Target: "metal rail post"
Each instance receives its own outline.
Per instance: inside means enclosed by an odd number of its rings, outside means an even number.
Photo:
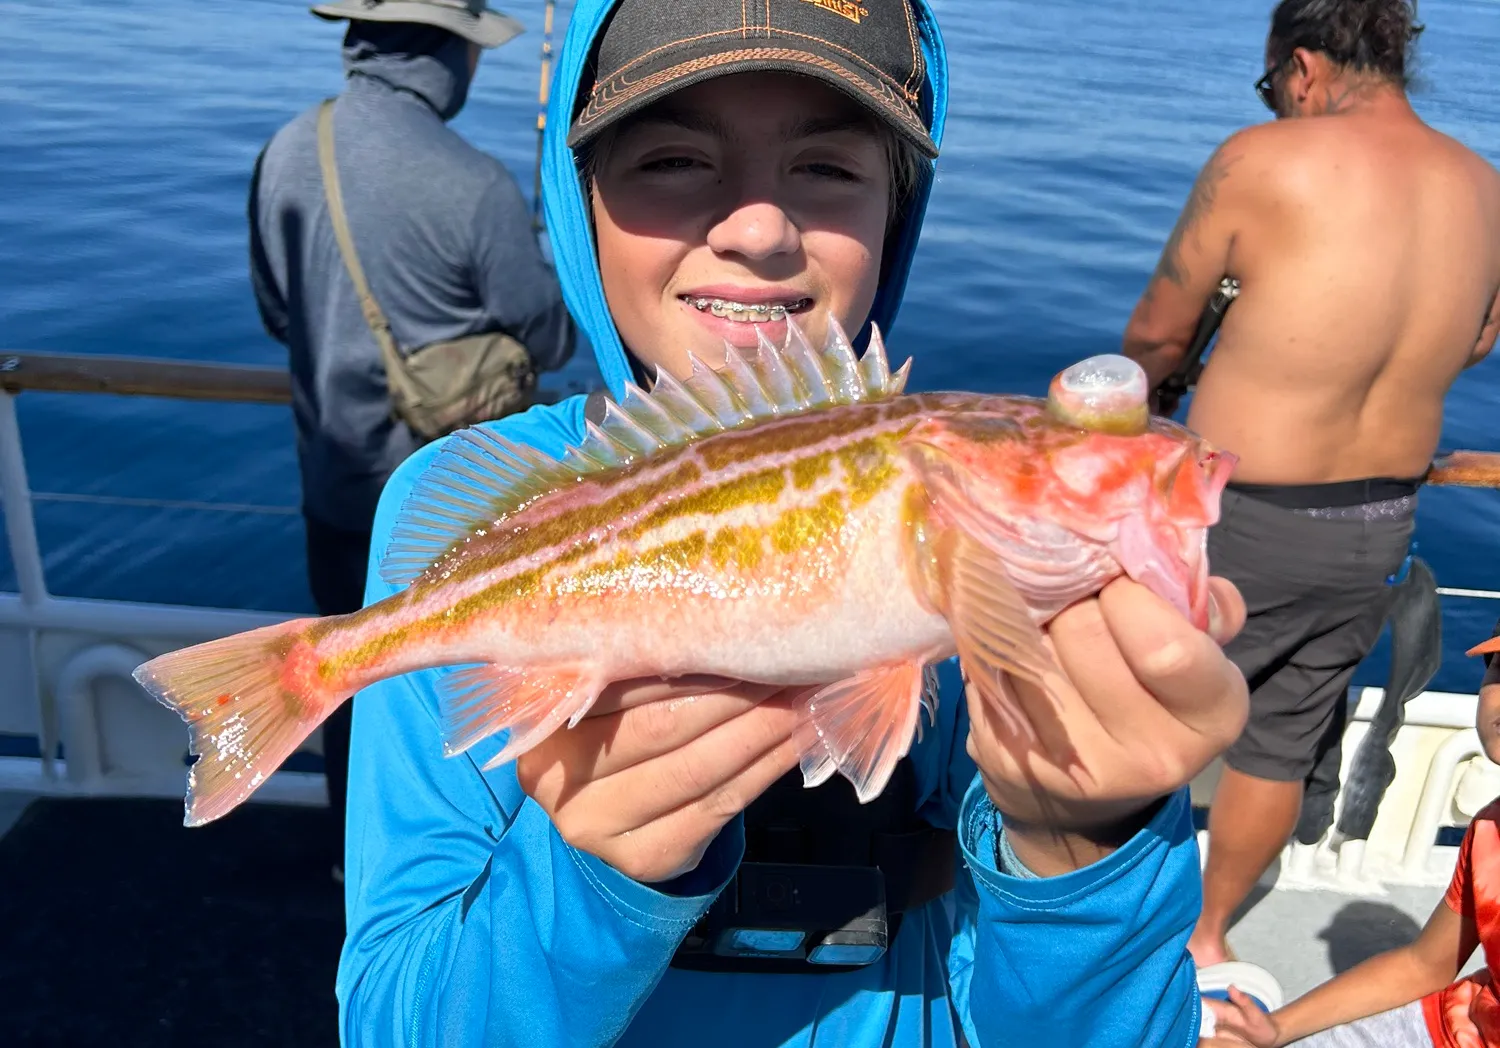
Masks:
[[[41,559],[13,395],[0,389],[0,505],[3,509],[11,556],[22,602],[29,607],[39,606],[48,598]]]

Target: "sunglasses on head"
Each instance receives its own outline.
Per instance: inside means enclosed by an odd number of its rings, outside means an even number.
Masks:
[[[1254,89],[1266,108],[1279,115],[1276,104],[1274,88],[1274,78],[1294,59],[1297,50],[1304,49],[1316,52],[1328,52],[1329,48],[1326,43],[1319,39],[1310,44],[1298,46],[1265,72],[1255,83]]]
[[[1254,88],[1261,101],[1273,113],[1277,112],[1274,91],[1274,79],[1286,63],[1285,59],[1265,72],[1255,83]]]

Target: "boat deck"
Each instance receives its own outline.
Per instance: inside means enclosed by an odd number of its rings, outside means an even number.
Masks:
[[[7,1043],[31,1045],[94,1043],[170,1045],[196,1043],[208,1032],[226,1048],[272,1042],[291,1048],[335,1043],[332,979],[342,933],[341,892],[305,842],[328,810],[250,805],[241,820],[189,834],[181,832],[177,802],[158,800],[45,799],[42,805],[80,805],[64,832],[16,825],[35,797],[0,791],[0,882],[7,880],[4,841],[7,831],[48,833],[76,856],[49,855],[50,870],[31,877],[35,897],[9,899],[13,913],[41,907],[58,926],[57,935],[28,934],[0,965],[0,985],[15,979],[6,1009]],[[1390,886],[1378,897],[1362,898],[1327,890],[1272,889],[1274,866],[1229,936],[1239,958],[1260,964],[1275,974],[1290,999],[1383,950],[1411,941],[1442,894],[1442,887]],[[57,894],[77,890],[80,913],[59,918]],[[122,905],[91,896],[90,884],[131,894]],[[81,999],[70,989],[86,971],[92,991]],[[126,857],[114,833],[138,845],[141,853]],[[281,849],[283,828],[305,838]]]
[[[328,854],[334,821],[327,807],[250,805],[227,823],[184,831],[180,800],[119,797],[42,797],[0,793],[0,819],[10,827],[0,840],[0,920],[6,947],[0,954],[0,1043],[9,1048],[72,1048],[109,1045],[118,1048],[196,1048],[206,1043],[225,1048],[330,1048],[338,1043],[334,979],[344,932],[341,887],[333,881]]]

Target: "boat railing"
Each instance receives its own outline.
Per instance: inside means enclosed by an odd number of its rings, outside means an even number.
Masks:
[[[6,721],[31,727],[37,741],[34,754],[0,756],[0,787],[43,793],[182,795],[182,766],[133,760],[131,748],[161,756],[164,709],[134,710],[135,718],[117,716],[119,703],[150,703],[129,674],[157,651],[277,623],[293,614],[57,596],[48,589],[32,503],[48,500],[99,501],[160,507],[178,505],[173,501],[33,492],[29,484],[15,400],[25,392],[98,394],[289,406],[292,387],[287,369],[129,357],[0,351],[0,500],[17,590],[0,594],[0,697],[11,704]],[[267,799],[321,804],[325,796],[321,775],[287,771],[266,784]],[[295,513],[297,508],[203,503],[201,507],[236,512]],[[106,738],[105,724],[123,732],[128,738]],[[135,721],[154,721],[157,739]]]
[[[290,375],[284,368],[190,362],[131,357],[0,351],[0,501],[18,593],[0,593],[0,624],[30,629],[51,628],[119,632],[211,635],[283,621],[287,615],[56,597],[48,592],[35,525],[33,499],[70,497],[34,493],[29,487],[15,401],[25,391],[144,396],[186,400],[290,405]],[[139,500],[142,505],[158,505],[157,500]]]
[[[169,501],[33,492],[29,486],[16,410],[16,397],[30,391],[287,405],[291,397],[290,373],[279,368],[124,357],[0,351],[0,500],[18,592],[0,592],[0,690],[16,680],[29,690],[38,745],[35,757],[0,757],[0,787],[43,793],[181,796],[185,773],[179,761],[161,759],[168,747],[180,747],[181,727],[167,711],[154,706],[130,676],[133,669],[159,651],[283,621],[295,615],[56,596],[48,591],[32,503],[47,499],[101,499],[108,502],[168,506]],[[1329,856],[1330,839],[1315,846],[1293,845],[1284,857],[1282,883],[1378,891],[1380,882],[1438,882],[1447,876],[1433,846],[1439,828],[1450,823],[1470,769],[1491,777],[1500,771],[1482,761],[1473,726],[1475,696],[1425,691],[1406,702],[1402,721],[1407,741],[1393,748],[1401,771],[1370,841],[1346,842],[1338,855]],[[257,792],[256,800],[319,804],[327,798],[321,774],[283,769]],[[151,759],[134,768],[129,759],[130,740],[118,738],[121,705],[134,703],[136,718],[155,719]],[[1351,734],[1368,728],[1383,700],[1382,688],[1354,689]],[[1500,591],[1438,586],[1442,598],[1500,600]],[[232,512],[296,513],[296,508],[205,503]],[[26,669],[7,673],[6,653],[18,650]],[[5,646],[20,635],[20,649]]]

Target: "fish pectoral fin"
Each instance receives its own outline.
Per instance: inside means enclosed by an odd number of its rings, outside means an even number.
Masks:
[[[898,761],[908,753],[917,728],[927,682],[923,664],[919,659],[881,665],[823,687],[809,702],[810,718],[827,755],[811,754],[802,759],[803,782],[813,786],[827,778],[834,767],[850,781],[861,804],[875,799],[883,791]]]
[[[483,663],[445,675],[439,685],[445,757],[457,756],[498,731],[509,730],[508,742],[482,769],[487,771],[515,759],[566,724],[572,728],[593,704],[606,682],[591,668],[578,665],[517,668]]]
[[[1048,677],[1061,672],[1044,643],[1042,633],[998,555],[961,530],[954,530],[945,535],[937,553],[939,577],[945,600],[945,610],[967,680],[1012,733],[1025,741],[1040,742],[1035,719],[1042,711],[1026,711],[1013,688],[1007,687],[1003,674],[1010,674],[1049,690]]]

